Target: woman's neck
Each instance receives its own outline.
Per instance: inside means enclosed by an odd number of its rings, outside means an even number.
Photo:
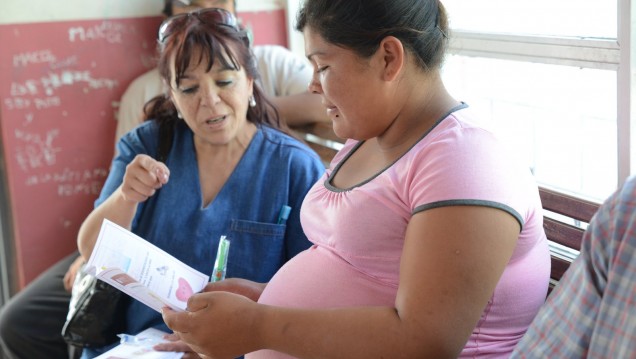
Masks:
[[[416,76],[409,76],[402,79],[402,83],[395,97],[400,106],[393,121],[384,133],[375,138],[379,147],[382,151],[403,153],[405,149],[409,148],[434,126],[441,117],[459,104],[447,91],[437,71],[433,73],[420,73]]]
[[[198,159],[204,159],[207,161],[212,161],[218,163],[222,163],[225,161],[234,162],[237,157],[241,157],[249,145],[256,131],[256,126],[250,122],[246,122],[244,128],[232,139],[228,143],[222,144],[214,144],[195,138],[195,147]]]

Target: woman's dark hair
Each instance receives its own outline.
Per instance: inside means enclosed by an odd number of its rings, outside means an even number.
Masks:
[[[448,24],[447,15],[440,0],[306,0],[297,15],[297,30],[302,31],[309,27],[329,43],[350,49],[363,58],[367,58],[376,52],[382,40],[389,35],[399,39],[416,57],[420,66],[427,70],[439,68],[442,64],[448,41]]]
[[[255,57],[248,45],[249,41],[246,32],[226,25],[218,24],[214,22],[201,20],[195,13],[181,16],[179,26],[172,26],[173,30],[159,45],[159,54],[158,67],[161,77],[170,85],[173,67],[175,72],[174,77],[177,85],[192,62],[205,63],[209,72],[216,61],[220,61],[222,67],[238,70],[244,69],[247,76],[255,80],[253,87],[253,96],[257,105],[248,107],[247,120],[257,125],[266,125],[281,130],[286,133],[290,132],[285,124],[281,122],[277,110],[266,97],[256,81],[259,77]],[[144,107],[145,120],[155,120],[160,124],[178,120],[177,110],[173,103],[165,93],[148,101]],[[199,58],[193,58],[194,54],[199,54]]]

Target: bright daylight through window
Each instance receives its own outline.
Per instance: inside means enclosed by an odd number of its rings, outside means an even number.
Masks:
[[[443,71],[444,79],[454,97],[466,102],[504,138],[521,150],[522,159],[533,171],[539,184],[599,201],[607,197],[616,187],[618,182],[623,180],[620,151],[627,151],[628,159],[630,146],[621,146],[618,139],[622,130],[619,110],[621,91],[631,92],[630,86],[621,88],[619,80],[622,57],[621,51],[630,51],[630,44],[619,44],[618,7],[622,0],[441,0],[449,12],[453,41]],[[628,134],[632,120],[625,120]],[[627,161],[627,172],[635,173]]]

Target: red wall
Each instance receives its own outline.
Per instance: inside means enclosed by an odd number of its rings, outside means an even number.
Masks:
[[[142,18],[121,20],[43,23],[0,26],[0,38],[4,48],[0,53],[0,83],[2,144],[4,149],[13,223],[18,280],[21,287],[60,258],[74,250],[77,231],[82,220],[89,212],[107,174],[112,154],[115,122],[116,102],[129,82],[137,75],[152,66],[154,35],[160,18]]]
[[[255,12],[244,12],[239,14],[242,25],[252,29],[254,36],[254,44],[276,44],[288,47],[285,10],[281,9],[280,10]]]

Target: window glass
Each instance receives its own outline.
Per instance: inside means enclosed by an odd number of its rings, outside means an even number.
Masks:
[[[448,89],[455,98],[467,102],[485,124],[501,134],[503,139],[519,149],[521,161],[525,161],[532,170],[538,182],[554,188],[600,201],[610,195],[617,186],[617,158],[616,71],[611,71],[503,60],[458,56],[448,56],[443,69],[443,76]]]
[[[460,0],[441,0],[448,12],[451,28],[481,32],[512,33],[520,34],[582,37],[603,38],[617,38],[617,0]]]

